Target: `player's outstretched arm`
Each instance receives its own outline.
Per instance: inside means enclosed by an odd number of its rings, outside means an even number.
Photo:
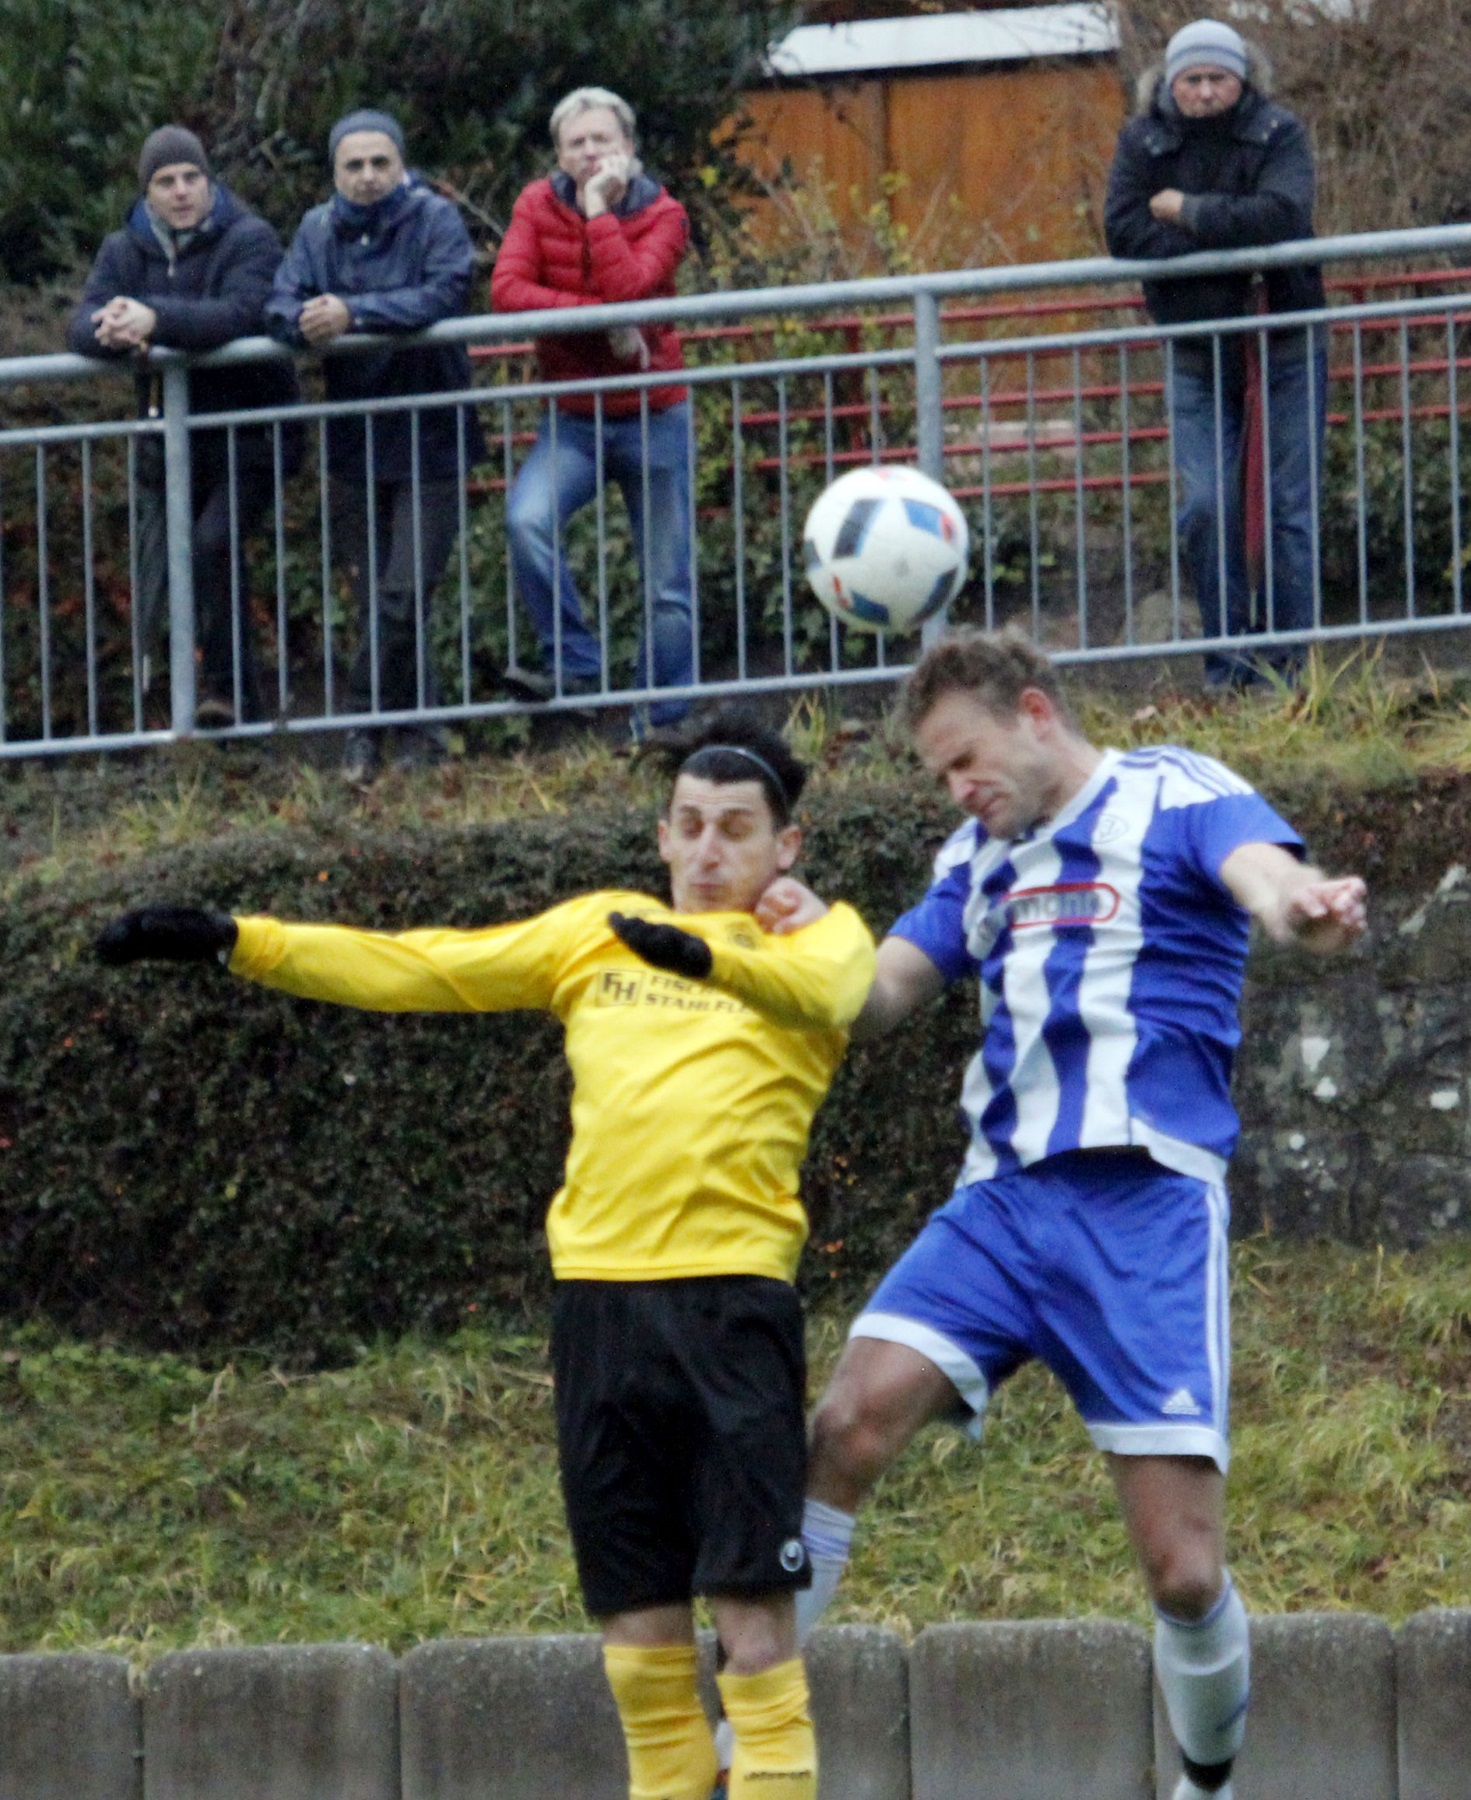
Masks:
[[[921,1006],[936,1000],[946,986],[943,975],[926,954],[906,939],[890,935],[878,946],[875,977],[867,998],[853,1026],[852,1035],[855,1041],[866,1041],[885,1035]]]
[[[232,915],[212,910],[162,903],[124,913],[110,921],[97,938],[95,948],[100,961],[110,966],[122,966],[146,959],[185,963],[216,961],[227,964],[238,937],[238,927]]]
[[[645,962],[690,980],[703,981],[741,1001],[775,1025],[798,1031],[848,1030],[861,1007],[871,982],[875,955],[871,934],[855,910],[841,904],[824,910],[811,929],[794,935],[765,934],[758,943],[752,935],[720,931],[712,938],[668,924],[610,912],[608,924],[624,944]]]
[[[1294,942],[1316,954],[1333,954],[1357,941],[1367,928],[1366,886],[1359,876],[1325,877],[1322,872],[1297,860],[1283,846],[1267,843],[1240,845],[1223,863],[1219,874],[1231,892],[1277,942]]]

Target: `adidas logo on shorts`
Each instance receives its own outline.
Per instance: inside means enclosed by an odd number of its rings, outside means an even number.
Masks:
[[[1177,1416],[1200,1417],[1202,1410],[1189,1391],[1183,1387],[1176,1390],[1165,1402],[1162,1409],[1163,1413],[1168,1416]]]

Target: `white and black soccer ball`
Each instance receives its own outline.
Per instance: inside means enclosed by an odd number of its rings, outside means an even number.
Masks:
[[[939,612],[959,593],[968,569],[969,540],[965,518],[953,496],[939,483],[911,467],[894,465],[857,468],[834,481],[815,501],[804,524],[803,553],[808,580],[820,601],[845,625],[871,632],[908,632]]]

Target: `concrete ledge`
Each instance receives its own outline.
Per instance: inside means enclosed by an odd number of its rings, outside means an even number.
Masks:
[[[1397,1800],[1395,1646],[1387,1622],[1369,1615],[1321,1613],[1251,1619],[1252,1693],[1246,1740],[1232,1783],[1237,1800]],[[1159,1775],[1157,1794],[1167,1800],[1180,1771],[1179,1757],[1156,1691],[1156,1740]]]
[[[138,1800],[142,1794],[141,1705],[130,1684],[126,1660],[96,1653],[60,1655],[26,1654],[0,1657],[0,1800]]]
[[[599,1638],[591,1634],[441,1641],[420,1645],[400,1665],[403,1800],[541,1800],[560,1794],[577,1800],[627,1800],[627,1764],[618,1718],[603,1672]]]
[[[144,1800],[399,1800],[397,1665],[386,1651],[353,1644],[187,1651],[166,1656],[149,1670],[144,1705]]]
[[[910,1653],[910,1693],[914,1800],[1060,1800],[1060,1796],[1087,1795],[1089,1800],[1147,1800],[1152,1762],[1149,1725],[1150,1651],[1147,1637],[1137,1627],[1109,1620],[935,1626],[920,1633]]]
[[[907,1651],[895,1633],[875,1627],[842,1626],[817,1631],[808,1645],[806,1657],[819,1752],[819,1800],[910,1800],[911,1760]]]
[[[123,1659],[97,1654],[0,1656],[0,1800],[546,1800],[626,1800],[626,1763],[595,1635],[437,1641],[394,1661],[385,1651],[347,1644],[174,1653],[151,1669],[141,1698]],[[892,1632],[844,1626],[816,1633],[807,1656],[820,1747],[822,1800],[1132,1800],[1155,1794],[1168,1800],[1180,1765],[1157,1694],[1151,1710],[1148,1637],[1134,1626],[1107,1621],[947,1625],[923,1631],[909,1652]],[[1471,1794],[1471,1609],[1417,1614],[1394,1638],[1383,1620],[1360,1614],[1254,1618],[1252,1716],[1234,1787],[1240,1800],[1466,1800]],[[702,1639],[702,1696],[713,1713],[713,1644]]]
[[[1464,1800],[1471,1787],[1471,1610],[1437,1610],[1416,1615],[1401,1628],[1396,1641],[1396,1688],[1398,1700],[1399,1800]]]

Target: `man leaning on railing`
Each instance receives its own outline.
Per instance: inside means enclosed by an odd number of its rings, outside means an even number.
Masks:
[[[638,661],[639,685],[682,686],[693,680],[690,461],[691,409],[685,386],[663,384],[603,394],[569,393],[550,409],[509,496],[508,527],[516,588],[536,627],[545,669],[507,668],[506,686],[523,699],[540,700],[599,688],[603,670],[599,638],[588,627],[560,540],[569,517],[594,498],[600,465],[623,492],[636,548],[645,619]],[[634,113],[625,100],[601,87],[569,92],[554,109],[549,122],[558,168],[522,191],[495,263],[490,290],[494,309],[513,312],[637,301],[673,295],[675,273],[689,243],[688,219],[681,205],[644,171],[634,152]],[[680,340],[672,326],[651,326],[541,338],[536,351],[546,378],[571,381],[683,368]],[[666,699],[649,709],[654,726],[672,724],[686,715],[688,701]]]
[[[205,148],[193,131],[167,124],[148,136],[139,159],[140,195],[123,228],[105,238],[68,329],[69,346],[85,356],[140,359],[152,345],[204,352],[260,330],[264,304],[283,253],[276,232],[213,177]],[[193,582],[202,662],[202,691],[195,718],[202,727],[220,727],[262,715],[244,543],[266,516],[276,488],[271,429],[252,425],[236,430],[233,508],[228,433],[222,429],[194,433],[190,445]],[[146,673],[167,612],[167,543],[162,442],[148,436],[138,450],[137,643]],[[188,376],[190,412],[208,413],[290,405],[299,397],[295,373],[288,363],[254,362],[217,370],[195,370]],[[282,433],[283,472],[292,473],[300,461],[301,429],[289,425]],[[156,416],[155,383],[139,360],[139,412]]]
[[[1293,631],[1314,622],[1316,536],[1314,469],[1321,470],[1327,359],[1320,330],[1276,330],[1270,333],[1176,338],[1167,352],[1167,393],[1173,450],[1180,481],[1180,530],[1206,636],[1240,636],[1252,630]],[[1169,40],[1163,65],[1140,83],[1141,111],[1120,133],[1109,181],[1104,224],[1109,248],[1119,258],[1163,258],[1310,238],[1313,234],[1314,168],[1307,134],[1297,118],[1268,98],[1269,72],[1259,52],[1228,25],[1205,18],[1186,26]],[[1258,305],[1253,276],[1238,273],[1147,281],[1144,292],[1151,318],[1162,325],[1242,318]],[[1269,563],[1263,605],[1253,620],[1242,471],[1256,395],[1265,399]],[[1304,656],[1301,645],[1261,653],[1207,652],[1206,681],[1210,687],[1245,687],[1269,666],[1290,678]],[[1320,269],[1301,265],[1269,270],[1264,279],[1265,310],[1272,313],[1314,310],[1325,303]]]
[[[348,703],[352,712],[409,711],[440,704],[429,639],[429,603],[458,535],[462,485],[469,468],[484,457],[484,439],[473,407],[429,405],[330,419],[326,430],[334,552],[347,571],[357,614],[358,644],[348,677]],[[336,194],[304,215],[265,308],[267,329],[288,343],[322,349],[347,333],[400,333],[420,330],[464,309],[473,273],[473,249],[457,209],[405,167],[405,141],[397,120],[382,111],[358,110],[337,121],[328,140]],[[425,396],[468,390],[472,372],[463,346],[431,344],[337,355],[326,360],[325,381],[328,401]],[[444,727],[429,723],[397,726],[396,762],[407,768],[438,762],[446,752]],[[356,784],[373,780],[382,760],[383,731],[357,727],[345,739],[343,774]]]

